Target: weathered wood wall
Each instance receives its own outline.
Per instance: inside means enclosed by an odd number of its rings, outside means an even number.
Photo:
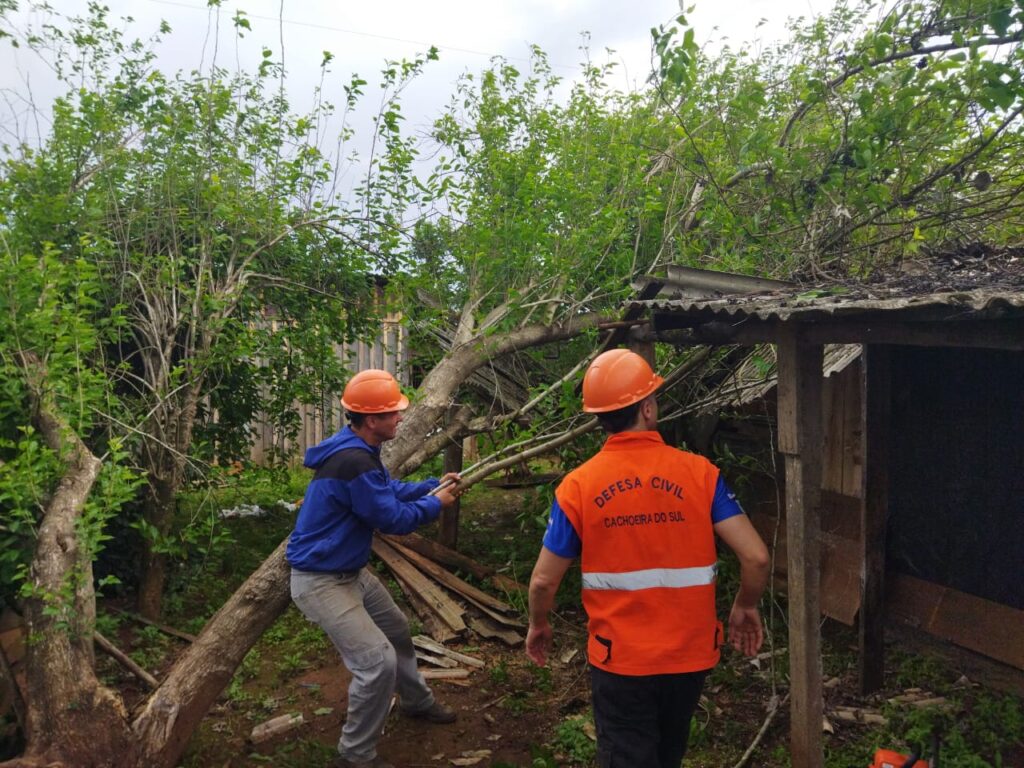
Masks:
[[[272,463],[300,461],[307,448],[316,444],[340,429],[345,424],[340,402],[341,392],[325,394],[322,402],[313,404],[294,403],[294,407],[300,418],[300,426],[293,438],[273,427],[264,415],[253,427],[253,440],[250,453],[251,462],[264,467]],[[393,374],[404,387],[409,385],[409,353],[407,332],[396,317],[384,319],[379,335],[371,342],[336,345],[335,350],[337,356],[352,373],[368,368],[381,368]]]
[[[824,379],[822,397],[823,401],[824,431],[822,489],[858,499],[862,492],[861,377],[861,367],[859,359],[842,370]]]

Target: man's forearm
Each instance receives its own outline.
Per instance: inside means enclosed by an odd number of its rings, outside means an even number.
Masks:
[[[553,607],[557,586],[541,582],[533,578],[530,583],[528,596],[529,606],[529,622],[537,627],[547,623],[549,614]]]
[[[740,585],[736,597],[736,602],[743,607],[756,607],[767,585],[770,571],[770,560],[756,560],[751,562],[741,562],[740,575]]]

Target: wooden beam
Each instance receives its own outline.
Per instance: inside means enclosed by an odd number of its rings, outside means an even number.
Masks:
[[[1024,321],[998,320],[899,321],[858,319],[803,322],[805,341],[816,344],[837,343],[880,344],[932,347],[954,347],[1024,351]],[[667,313],[655,316],[655,331],[637,331],[638,338],[653,339],[678,346],[739,344],[744,345],[775,341],[780,338],[782,324],[773,320],[741,319],[732,320],[724,319],[697,323],[685,317],[676,318]]]
[[[882,344],[933,347],[956,347],[1024,351],[1024,321],[990,320],[976,320],[955,317],[945,321],[922,321],[868,320],[846,321],[838,320],[807,324],[807,341],[815,343],[847,343]]]
[[[778,347],[778,407],[779,449],[785,455],[788,596],[791,700],[791,763],[793,768],[823,768],[822,720],[823,712],[820,639],[820,504],[822,429],[821,391],[823,351],[820,345],[806,343],[800,326],[788,324],[781,329]]]
[[[859,631],[859,684],[862,695],[882,687],[884,672],[884,599],[886,532],[888,500],[889,430],[891,403],[891,350],[885,346],[865,345],[861,357],[862,385],[861,417],[862,453],[862,484],[860,518],[861,558],[861,601]]]

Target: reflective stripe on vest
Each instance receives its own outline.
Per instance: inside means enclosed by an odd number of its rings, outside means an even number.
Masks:
[[[633,591],[654,588],[683,588],[709,585],[714,583],[718,564],[708,566],[684,568],[660,568],[613,573],[583,572],[582,577],[582,585],[583,589]]]

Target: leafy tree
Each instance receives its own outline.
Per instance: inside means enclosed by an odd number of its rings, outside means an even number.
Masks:
[[[2,600],[22,604],[33,640],[27,646],[28,732],[41,734],[76,751],[106,745],[104,728],[94,734],[97,725],[118,720],[123,707],[100,687],[93,670],[92,635],[95,619],[93,560],[106,539],[105,524],[133,494],[138,480],[127,464],[127,452],[123,439],[107,432],[100,414],[119,408],[102,366],[95,363],[104,337],[116,332],[119,319],[115,314],[99,327],[88,322],[99,301],[100,289],[96,271],[86,259],[64,262],[52,248],[36,256],[19,255],[3,244],[0,255],[0,375],[4,383],[0,397],[0,517]],[[92,701],[89,711],[62,713],[68,702]]]
[[[224,415],[207,434],[224,448],[239,448],[258,408],[285,426],[293,425],[292,400],[323,403],[326,392],[337,391],[345,375],[332,344],[363,331],[368,308],[367,250],[345,230],[351,216],[329,197],[334,170],[313,141],[332,107],[319,100],[309,115],[292,116],[279,88],[280,66],[267,49],[255,75],[220,70],[169,77],[152,68],[153,48],[125,41],[109,24],[105,8],[93,4],[88,15],[29,39],[41,52],[52,49],[55,69],[68,85],[85,80],[55,103],[52,133],[38,150],[25,146],[5,163],[0,192],[10,247],[26,254],[49,248],[65,262],[83,258],[93,267],[103,291],[92,308],[94,321],[118,311],[123,320],[104,349],[107,372],[131,415],[119,425],[139,436],[137,460],[148,482],[139,526],[145,542],[139,598],[143,614],[158,614],[168,554],[175,550],[172,529],[176,495],[188,473],[200,416]],[[213,456],[216,445],[198,453]],[[256,396],[265,387],[268,403]]]
[[[789,40],[754,57],[749,49],[727,50],[712,59],[698,51],[682,16],[672,27],[653,30],[660,55],[658,87],[666,119],[673,123],[678,138],[663,150],[657,166],[663,184],[675,187],[687,204],[665,241],[675,260],[780,276],[864,275],[927,250],[981,242],[996,246],[1019,241],[1022,180],[1016,161],[1022,142],[1024,8],[1010,0],[840,4],[829,15],[794,27]]]

